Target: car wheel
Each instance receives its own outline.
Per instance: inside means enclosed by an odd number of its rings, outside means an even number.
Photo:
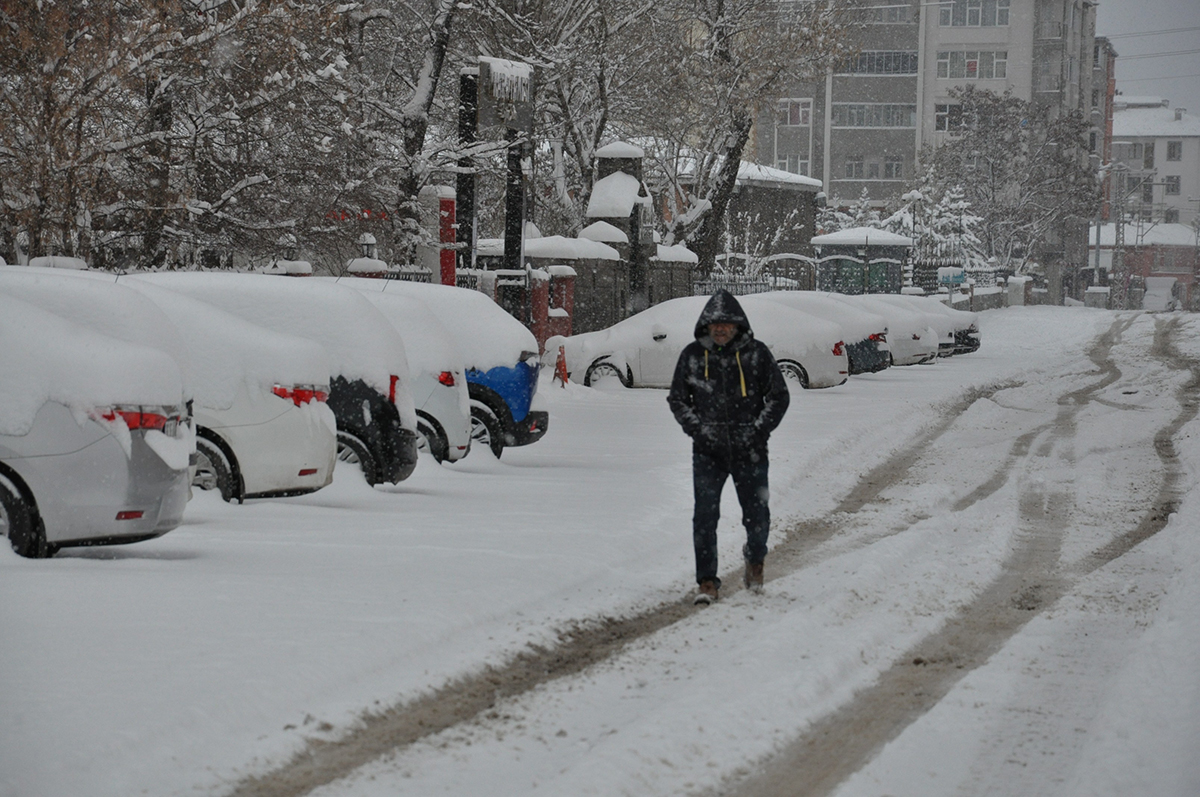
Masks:
[[[0,537],[6,537],[17,554],[27,558],[46,558],[52,555],[57,549],[47,544],[43,528],[35,510],[23,497],[16,485],[0,473]]]
[[[446,460],[449,444],[445,437],[433,426],[423,421],[419,421],[417,429],[417,442],[418,452],[429,452],[439,464]]]
[[[373,486],[378,483],[377,469],[375,459],[366,444],[356,436],[348,432],[338,431],[337,436],[338,451],[337,456],[338,461],[360,466],[363,476],[368,485]]]
[[[802,388],[809,389],[809,378],[807,373],[803,367],[799,364],[791,361],[783,361],[778,364],[785,378],[798,382]]]
[[[623,387],[630,387],[631,380],[626,375],[621,373],[619,368],[613,363],[608,361],[598,361],[589,366],[585,374],[584,385],[588,387],[599,387],[606,383],[612,383],[614,379]]]
[[[493,412],[480,402],[471,402],[471,439],[473,448],[481,445],[490,448],[495,457],[500,458],[504,447],[503,435],[499,421]]]
[[[236,466],[230,461],[230,457],[215,443],[203,437],[197,437],[196,443],[197,453],[197,463],[192,485],[204,490],[217,489],[224,501],[229,502],[241,497],[237,494]]]

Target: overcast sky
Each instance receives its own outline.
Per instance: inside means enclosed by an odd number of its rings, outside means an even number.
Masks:
[[[1110,37],[1117,52],[1117,90],[1126,95],[1153,95],[1169,98],[1171,108],[1186,107],[1190,113],[1200,115],[1200,51],[1200,0],[1101,0],[1098,9],[1097,35]],[[1193,51],[1189,53],[1159,57],[1129,58],[1136,55],[1163,53],[1175,51]],[[1129,36],[1148,32],[1153,35]]]

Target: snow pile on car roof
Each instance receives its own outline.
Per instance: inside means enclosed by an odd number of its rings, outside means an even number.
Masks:
[[[17,436],[29,433],[39,409],[49,400],[69,407],[82,420],[88,411],[119,405],[153,405],[177,407],[184,403],[182,374],[172,357],[159,350],[122,341],[75,323],[7,294],[0,286],[0,434]]]
[[[842,328],[847,344],[868,338],[871,334],[884,332],[887,327],[886,319],[880,315],[864,309],[857,308],[811,291],[772,291],[758,296],[775,301],[798,310],[835,323]]]
[[[330,356],[322,346],[311,340],[279,332],[246,321],[211,304],[131,276],[122,282],[143,295],[168,315],[181,334],[189,349],[195,400],[201,406],[217,409],[228,409],[232,405],[242,384],[258,384],[268,389],[273,385],[328,385],[331,372]]]
[[[398,377],[402,387],[395,392],[401,419],[407,428],[416,428],[416,415],[412,402],[408,363],[403,342],[396,331],[368,300],[355,291],[317,278],[296,279],[260,274],[196,272],[158,272],[138,275],[137,279],[187,294],[193,298],[213,304],[251,323],[317,342],[325,348],[331,359],[330,375],[362,380],[386,396],[390,391],[392,374]]]
[[[117,283],[115,275],[96,272],[91,277],[81,277],[82,272],[45,268],[10,266],[0,268],[0,291],[33,304],[45,310],[123,341],[152,347],[163,351],[177,363],[183,377],[185,395],[192,399],[194,387],[190,378],[191,367],[189,350],[171,320],[155,305],[133,289]]]
[[[538,352],[537,341],[529,330],[483,293],[458,287],[409,282],[343,278],[340,282],[365,291],[396,293],[420,300],[438,317],[462,354],[464,364],[467,369],[487,371],[495,367],[512,367],[518,362],[523,352]]]

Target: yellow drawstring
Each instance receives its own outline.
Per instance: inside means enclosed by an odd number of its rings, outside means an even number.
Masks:
[[[741,396],[746,398],[747,394],[744,373],[740,361],[740,352],[735,352],[735,358],[738,363],[741,388]],[[709,358],[709,353],[707,349],[704,351],[705,357],[705,381],[709,378],[708,364]]]

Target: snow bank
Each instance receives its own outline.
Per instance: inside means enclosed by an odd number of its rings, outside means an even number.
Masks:
[[[18,436],[28,433],[40,408],[48,401],[59,402],[72,410],[82,420],[91,410],[119,405],[160,405],[178,407],[184,403],[182,374],[172,358],[160,350],[125,342],[72,322],[8,294],[0,284],[0,394],[0,434]]]

